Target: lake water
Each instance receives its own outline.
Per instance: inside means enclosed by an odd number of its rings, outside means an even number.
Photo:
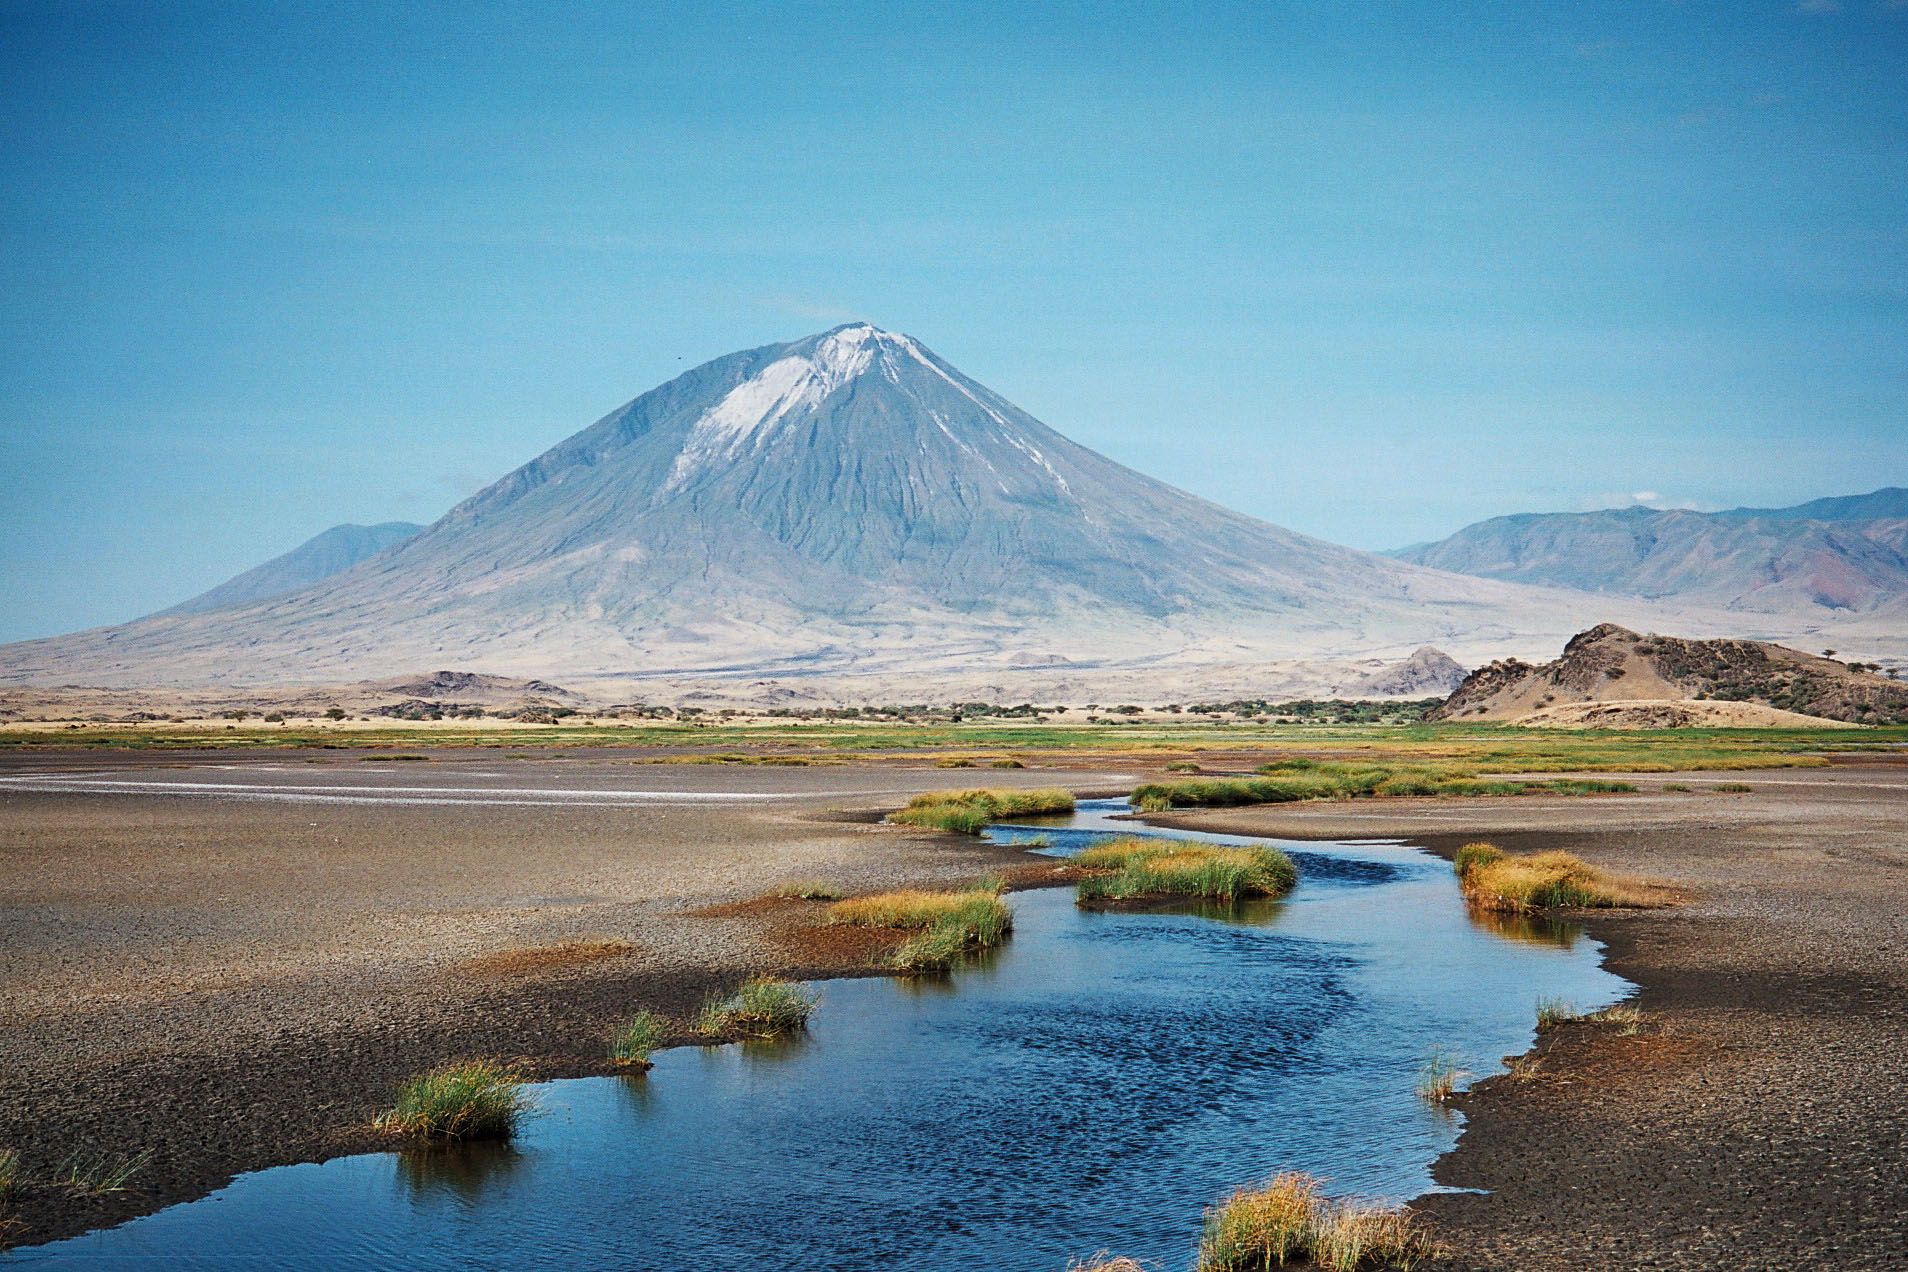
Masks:
[[[1287,844],[1301,877],[1289,899],[1221,913],[1083,913],[1063,888],[1011,894],[1017,928],[1007,947],[947,981],[827,981],[808,1033],[784,1043],[670,1050],[643,1077],[566,1080],[536,1087],[541,1108],[509,1147],[366,1155],[250,1173],[205,1198],[74,1239],[16,1251],[20,1265],[234,1269],[698,1268],[937,1269],[961,1267],[1051,1272],[1103,1248],[1175,1270],[1190,1267],[1203,1207],[1234,1187],[1289,1168],[1328,1177],[1331,1191],[1403,1200],[1433,1188],[1428,1169],[1456,1138],[1458,1120],[1415,1095],[1416,1073],[1438,1046],[1483,1075],[1532,1043],[1536,999],[1556,996],[1589,1011],[1621,999],[1630,986],[1601,969],[1598,946],[1563,925],[1480,925],[1466,913],[1447,862],[1399,843]],[[1111,831],[1158,833],[1110,820],[1124,801],[1086,801],[1075,818],[993,832],[1008,842],[1045,834],[1059,856]]]

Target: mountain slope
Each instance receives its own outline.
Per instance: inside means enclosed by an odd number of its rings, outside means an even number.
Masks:
[[[797,341],[720,357],[646,393],[469,499],[419,534],[341,573],[282,596],[203,614],[174,615],[0,649],[0,679],[123,684],[293,683],[379,677],[448,666],[572,682],[684,676],[968,675],[1022,667],[1093,669],[1234,665],[1316,655],[1400,656],[1428,642],[1470,658],[1555,639],[1612,609],[1587,597],[1437,573],[1309,538],[1219,507],[1128,469],[1066,439],[905,337],[857,324]]]
[[[198,613],[277,596],[340,573],[388,547],[414,536],[425,527],[407,522],[390,522],[367,526],[348,523],[329,528],[295,548],[186,601],[160,612],[160,616]]]
[[[1738,509],[1721,513],[1629,508],[1577,514],[1522,514],[1478,522],[1439,542],[1397,551],[1396,559],[1481,577],[1693,603],[1761,613],[1806,615],[1820,611],[1908,613],[1908,492],[1894,487],[1867,495],[1819,500],[1789,509]]]

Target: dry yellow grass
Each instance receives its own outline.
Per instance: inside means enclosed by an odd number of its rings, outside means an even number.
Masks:
[[[1555,908],[1655,907],[1670,903],[1665,889],[1641,880],[1602,872],[1567,853],[1556,851],[1515,857],[1488,843],[1465,844],[1455,856],[1454,865],[1467,900],[1481,908],[1518,913]]]
[[[1364,1267],[1412,1268],[1436,1254],[1436,1247],[1408,1210],[1388,1208],[1354,1200],[1331,1201],[1320,1196],[1320,1181],[1301,1172],[1284,1172],[1255,1188],[1241,1189],[1207,1213],[1196,1272],[1256,1272],[1306,1260],[1335,1272],[1351,1272]]]

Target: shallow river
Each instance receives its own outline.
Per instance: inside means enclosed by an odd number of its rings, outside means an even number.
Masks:
[[[195,1268],[568,1268],[1057,1269],[1103,1248],[1170,1269],[1189,1268],[1202,1208],[1234,1186],[1289,1168],[1329,1177],[1331,1191],[1404,1199],[1432,1188],[1429,1166],[1456,1139],[1457,1119],[1419,1100],[1414,1080],[1428,1053],[1441,1046],[1482,1075],[1532,1043],[1535,1000],[1548,995],[1590,1010],[1620,999],[1629,986],[1600,967],[1598,946],[1565,927],[1484,927],[1468,918],[1446,862],[1401,844],[1286,844],[1302,875],[1289,899],[1227,915],[1081,913],[1063,888],[1012,894],[1017,929],[1004,950],[946,982],[829,981],[807,1034],[786,1044],[677,1049],[659,1054],[646,1077],[560,1081],[537,1087],[541,1108],[512,1146],[451,1153],[371,1154],[247,1174],[212,1195],[100,1232],[15,1253],[19,1265]],[[1040,829],[1057,855],[1131,823],[1108,822],[1124,801],[1087,801],[1075,817]],[[1037,832],[1003,826],[994,837],[1022,841]]]

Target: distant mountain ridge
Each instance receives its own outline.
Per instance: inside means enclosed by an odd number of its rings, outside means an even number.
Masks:
[[[1774,614],[1830,611],[1908,615],[1908,489],[1890,487],[1864,495],[1825,498],[1783,509],[1740,508],[1716,513],[1634,507],[1583,513],[1518,514],[1475,523],[1436,543],[1417,545],[1390,554],[1396,559],[1480,577]]]
[[[160,612],[159,616],[200,613],[281,595],[340,573],[379,552],[415,536],[424,526],[402,521],[365,525],[346,523],[329,528],[290,551],[242,573],[205,592]]]
[[[311,684],[455,668],[562,682],[751,676],[770,681],[885,673],[902,682],[1029,675],[1191,677],[1198,668],[1324,657],[1400,658],[1427,642],[1469,658],[1520,641],[1556,639],[1613,610],[1592,598],[1435,572],[1304,536],[1215,505],[1122,466],[1062,436],[905,336],[854,323],[801,340],[720,356],[635,399],[462,503],[425,530],[340,572],[273,597],[0,648],[0,679],[17,683],[168,684]]]

